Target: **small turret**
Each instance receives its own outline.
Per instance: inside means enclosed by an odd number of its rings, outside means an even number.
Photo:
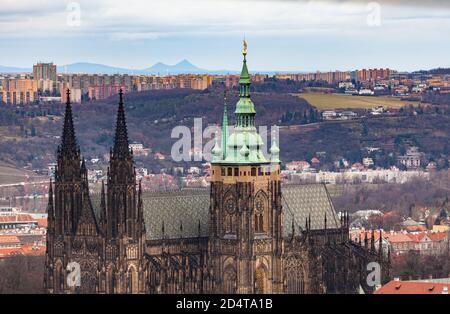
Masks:
[[[275,137],[272,139],[271,147],[269,151],[271,156],[271,162],[274,163],[280,163],[279,155],[280,151],[280,150],[277,144]]]
[[[212,161],[220,161],[222,158],[222,150],[220,146],[219,147],[218,136],[216,133],[215,138],[215,143],[213,149],[211,150],[212,156]]]

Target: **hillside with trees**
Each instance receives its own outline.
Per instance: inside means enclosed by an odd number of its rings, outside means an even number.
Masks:
[[[332,171],[334,161],[344,158],[350,162],[360,162],[363,157],[373,157],[376,166],[388,167],[396,164],[396,157],[404,153],[408,146],[417,145],[427,161],[435,161],[440,169],[448,167],[448,160],[450,156],[450,112],[446,96],[429,96],[430,105],[402,108],[396,116],[371,117],[367,112],[366,118],[344,121],[321,121],[320,112],[303,99],[291,94],[303,87],[304,83],[267,81],[253,85],[252,98],[257,111],[256,124],[265,126],[280,125],[281,159],[285,161],[296,160],[309,160],[319,152],[326,152],[325,156],[321,157],[321,166]],[[183,125],[193,129],[195,118],[203,118],[203,128],[215,124],[220,124],[222,119],[224,91],[219,86],[203,91],[184,89],[158,90],[135,93],[129,93],[124,96],[128,123],[130,140],[142,143],[152,151],[170,155],[171,147],[179,139],[171,137],[172,128]],[[31,169],[46,168],[48,163],[54,161],[56,148],[61,134],[64,105],[56,103],[20,107],[0,106],[0,161]],[[86,158],[107,157],[113,138],[118,96],[107,99],[73,105],[74,120],[81,151]],[[160,168],[174,166],[170,161],[159,161],[149,157],[138,161],[152,171],[158,172]],[[239,94],[235,89],[227,92],[227,99],[230,124],[234,123],[233,111]],[[365,147],[378,147],[382,150],[370,154],[365,151]]]

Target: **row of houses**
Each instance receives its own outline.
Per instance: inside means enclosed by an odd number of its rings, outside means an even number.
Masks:
[[[47,219],[46,214],[24,213],[16,208],[8,207],[2,207],[0,210],[0,258],[4,258],[19,255],[43,255],[45,252],[45,239],[47,224]]]
[[[367,240],[367,244],[370,246],[373,240],[375,244],[375,248],[379,249],[380,245],[380,238],[382,242],[381,246],[385,253],[389,252],[393,256],[401,256],[411,252],[415,252],[421,255],[436,256],[444,254],[448,254],[450,248],[449,243],[449,232],[434,232],[430,231],[416,232],[407,232],[403,231],[397,232],[392,231],[386,232],[375,230],[354,229],[350,231],[350,236],[353,241],[363,243]]]
[[[286,170],[282,171],[282,178],[285,183],[314,183],[337,184],[348,184],[371,183],[398,183],[402,184],[416,178],[423,178],[428,180],[430,175],[428,172],[418,170],[414,171],[401,171],[397,168],[371,170],[373,169],[367,169],[363,166],[356,168],[352,168],[347,171],[341,172],[320,171],[318,172],[312,171],[298,172],[294,170]]]

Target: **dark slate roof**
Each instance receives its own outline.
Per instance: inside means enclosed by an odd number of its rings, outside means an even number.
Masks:
[[[208,236],[208,217],[210,197],[208,188],[202,190],[186,190],[179,192],[161,193],[153,194],[143,193],[144,205],[144,213],[148,240],[156,240],[162,238],[162,225],[164,220],[165,237],[168,239],[173,238],[179,238],[181,234],[184,238],[195,237],[199,236],[198,226],[200,221],[200,236]],[[311,216],[311,229],[324,229],[324,218],[326,212],[328,228],[337,228],[341,225],[339,221],[325,185],[319,184],[311,185],[287,185],[282,187],[284,216],[284,233],[286,237],[291,232],[292,218],[294,215],[296,230],[299,227],[304,228],[306,218]],[[179,229],[182,222],[182,231]]]
[[[303,230],[305,227],[305,222],[307,218],[311,217],[311,225],[310,227],[312,230],[325,229],[324,223],[325,213],[327,218],[327,228],[340,228],[340,223],[328,192],[325,185],[321,184],[310,184],[308,185],[286,185],[282,186],[282,192],[284,216],[284,234],[286,235],[292,231],[292,218],[294,216],[296,229],[300,226]]]
[[[200,224],[200,236],[208,236],[208,217],[210,198],[209,189],[203,189],[199,190],[185,190],[178,192],[159,193],[155,194],[143,193],[144,215],[146,226],[146,234],[147,240],[163,239],[162,226],[164,221],[164,234],[167,239],[175,238],[179,238],[181,235],[186,238],[199,236],[199,222]]]
[[[143,193],[144,215],[146,226],[147,240],[154,240],[163,239],[162,226],[164,221],[164,234],[167,239],[173,239],[183,237],[188,238],[197,237],[199,233],[198,227],[200,221],[200,236],[208,236],[208,221],[210,197],[209,189],[198,189],[194,190],[185,190],[176,192],[158,193]],[[311,230],[324,229],[324,218],[326,212],[327,220],[327,228],[339,228],[340,223],[326,187],[322,184],[310,184],[308,185],[282,185],[282,202],[284,213],[284,235],[288,236],[292,229],[292,217],[295,217],[295,227],[305,229],[305,218],[311,217]],[[100,195],[94,195],[91,200],[98,220],[100,209]]]

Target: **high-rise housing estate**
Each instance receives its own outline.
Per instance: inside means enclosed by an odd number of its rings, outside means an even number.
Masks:
[[[318,72],[314,73],[307,73],[303,74],[299,73],[292,74],[286,73],[280,74],[276,74],[275,77],[279,79],[290,79],[296,81],[325,81],[330,84],[334,84],[340,82],[350,80],[350,72],[346,71],[322,72]]]
[[[34,65],[33,66],[33,78],[36,80],[47,80],[56,81],[57,79],[57,74],[56,65],[52,63],[38,63]]]
[[[386,68],[387,69],[383,69],[379,68],[381,69],[361,69],[356,71],[356,79],[359,81],[368,81],[372,80],[373,81],[381,79],[388,79],[393,72],[394,74],[394,71],[390,69]]]
[[[23,78],[16,78],[14,79],[9,79],[3,80],[2,85],[0,88],[0,103],[11,104],[15,105],[20,104],[27,104],[31,103],[37,99],[37,93],[38,87],[36,81],[31,79]]]

